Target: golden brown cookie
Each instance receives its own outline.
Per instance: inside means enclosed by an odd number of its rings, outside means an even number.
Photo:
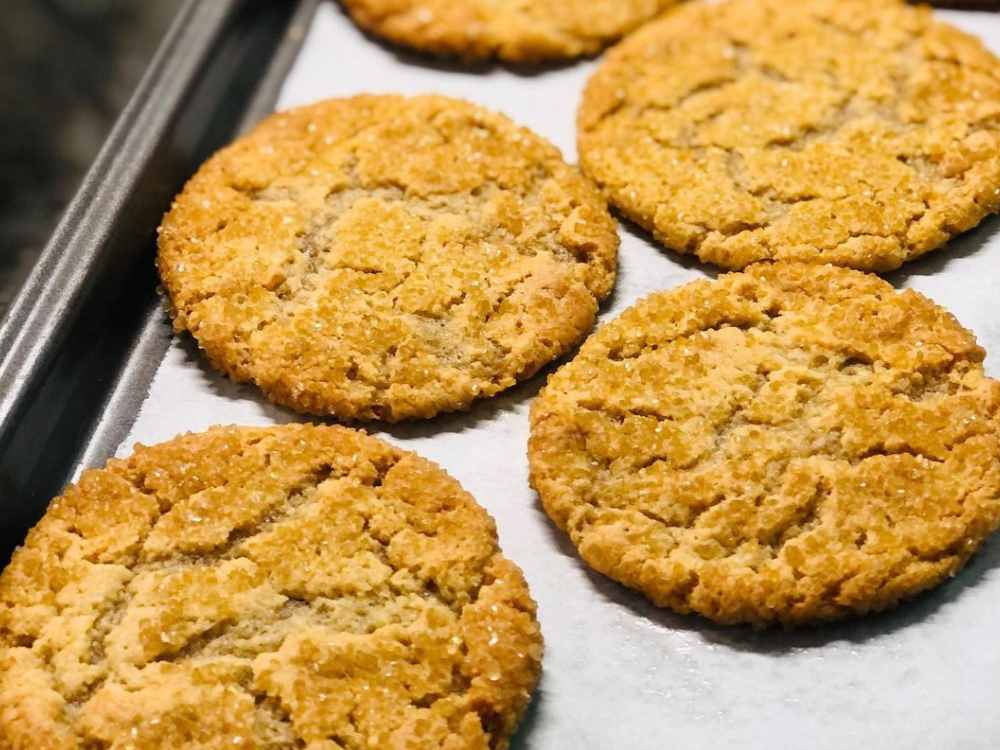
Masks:
[[[587,564],[680,613],[696,612],[721,623],[802,624],[885,609],[954,575],[1000,522],[1000,383],[983,376],[983,351],[952,316],[913,290],[899,293],[877,277],[833,266],[778,262],[651,295],[596,332],[572,361],[552,376],[531,410],[530,475],[548,514],[568,534]]]
[[[688,3],[639,31],[613,50],[587,85],[578,118],[580,161],[616,207],[670,248],[734,270],[763,259],[790,259],[885,271],[938,247],[1000,208],[1000,62],[976,39],[934,19],[928,9],[910,7],[894,0],[735,0],[721,4]]]
[[[473,400],[501,392],[565,352],[591,328],[599,304],[614,285],[618,235],[603,200],[589,182],[563,162],[556,148],[503,116],[462,101],[441,97],[357,96],[278,113],[208,161],[185,187],[160,227],[158,264],[178,331],[189,330],[214,364],[235,380],[255,382],[272,400],[297,410],[347,419],[401,420],[467,407]]]
[[[674,4],[679,0],[498,0],[343,0],[345,7],[360,27],[393,43],[433,54],[475,60],[495,58],[516,63],[567,60],[593,54]]]
[[[296,424],[276,428],[220,428],[182,436],[89,471],[54,502],[0,577],[0,746],[6,750],[90,748],[183,748],[446,749],[505,748],[539,676],[542,643],[533,603],[520,570],[499,552],[493,520],[457,483],[434,464],[354,430]]]

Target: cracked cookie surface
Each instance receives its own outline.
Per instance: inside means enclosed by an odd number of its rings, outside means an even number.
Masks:
[[[678,0],[499,0],[343,0],[345,6],[358,25],[376,35],[394,43],[429,53],[473,60],[496,58],[515,63],[567,60],[593,54],[674,4]]]
[[[178,331],[189,330],[213,364],[235,380],[255,382],[272,400],[300,411],[349,419],[397,421],[458,409],[512,386],[563,353],[591,328],[600,302],[614,286],[618,232],[597,189],[564,161],[555,147],[505,117],[466,102],[442,97],[361,96],[329,101],[273,115],[249,134],[210,159],[188,183],[160,227],[158,266]]]
[[[7,750],[90,748],[235,748],[339,750],[399,748],[504,749],[539,677],[542,644],[532,599],[519,569],[499,553],[493,519],[438,466],[352,429],[298,425],[272,428],[217,428],[137,450],[131,457],[88,472],[53,503],[0,578],[0,748]]]
[[[759,260],[778,259],[825,262],[866,270],[886,271],[938,247],[1000,208],[1000,62],[976,39],[934,19],[928,9],[868,0],[735,0],[721,4],[688,3],[637,32],[611,51],[586,87],[577,123],[582,168],[599,183],[612,204],[670,248],[724,268],[738,269]]]
[[[951,315],[914,291],[897,292],[878,277],[832,266],[777,261],[649,296],[592,335],[574,359],[555,373],[531,408],[530,477],[549,516],[567,533],[588,565],[681,613],[695,612],[722,623],[803,624],[885,609],[954,575],[1000,521],[1000,383],[983,375],[983,351]]]

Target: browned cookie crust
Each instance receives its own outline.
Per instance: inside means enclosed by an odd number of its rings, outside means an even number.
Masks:
[[[795,259],[884,272],[938,247],[1000,208],[1000,62],[976,39],[934,19],[928,9],[910,7],[893,0],[734,0],[722,4],[688,3],[634,34],[612,51],[587,86],[578,119],[581,162],[616,207],[670,248],[734,270],[763,259]]]
[[[949,8],[975,10],[993,10],[1000,9],[1000,0],[932,0],[930,4],[938,7]],[[914,4],[924,4],[917,0],[908,0]]]
[[[54,502],[0,577],[0,747],[4,750],[88,750],[94,748],[310,749],[323,750],[407,748],[504,749],[539,677],[542,644],[534,607],[519,569],[499,553],[493,521],[456,482],[434,464],[351,429],[297,425],[273,428],[217,428],[150,447],[85,474]]]
[[[548,514],[570,537],[588,564],[679,613],[696,612],[721,623],[808,623],[885,609],[954,575],[1000,521],[1000,383],[983,375],[983,352],[952,316],[915,291],[898,292],[877,277],[831,266],[777,262],[651,295],[599,330],[583,345],[579,354],[552,377],[532,408],[529,456],[532,481]]]
[[[255,382],[272,400],[301,411],[350,419],[399,420],[467,407],[473,400],[501,392],[565,352],[591,328],[600,302],[614,286],[618,240],[616,227],[597,191],[544,140],[505,117],[469,103],[442,97],[356,96],[276,114],[207,162],[186,186],[161,224],[158,267],[171,302],[176,330],[190,332],[215,365],[236,380]]]
[[[567,60],[595,53],[677,2],[673,0],[463,0],[343,0],[345,6],[360,27],[394,43],[432,54],[458,57],[470,60],[496,58],[515,63]]]

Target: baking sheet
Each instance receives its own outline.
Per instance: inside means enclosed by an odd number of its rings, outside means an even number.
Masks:
[[[633,593],[586,568],[545,516],[527,481],[528,406],[544,380],[544,373],[500,397],[477,404],[469,413],[371,432],[440,463],[496,517],[504,552],[522,566],[537,602],[546,643],[543,680],[513,746],[533,749],[681,748],[949,748],[955,750],[991,750],[1000,747],[1000,603],[1000,537],[992,540],[961,575],[945,586],[886,615],[808,631],[757,633],[658,610]],[[442,93],[472,100],[503,112],[552,140],[570,161],[575,160],[574,118],[582,86],[597,63],[586,62],[530,74],[492,67],[470,73],[381,46],[358,32],[335,4],[322,4],[280,95],[279,108],[360,92]],[[152,443],[218,423],[273,424],[302,418],[266,402],[253,388],[231,384],[209,369],[190,340],[174,340],[154,378],[148,395],[119,454],[129,453],[134,442]],[[890,277],[896,286],[916,288],[950,309],[994,354],[986,363],[992,376],[1000,373],[1000,225],[995,219]],[[602,309],[601,320],[609,320],[644,295],[711,272],[659,249],[623,226],[619,276],[614,296]],[[951,11],[939,14],[1000,49],[1000,17],[987,13]]]

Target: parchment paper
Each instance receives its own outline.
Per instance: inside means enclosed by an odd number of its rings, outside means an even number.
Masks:
[[[1000,538],[993,539],[955,580],[889,614],[809,631],[756,633],[659,611],[626,589],[588,570],[545,516],[527,482],[528,405],[543,382],[544,373],[503,396],[480,403],[469,413],[373,432],[442,464],[496,517],[504,552],[523,567],[539,608],[546,644],[543,679],[514,747],[550,750],[629,748],[831,749],[866,748],[1000,749]],[[383,47],[359,33],[334,3],[322,5],[280,96],[279,108],[357,92],[437,92],[466,98],[504,112],[552,140],[574,162],[574,119],[581,88],[596,63],[585,62],[529,75],[498,68],[466,72]],[[129,452],[134,442],[152,443],[217,423],[270,424],[301,418],[268,403],[252,388],[230,384],[208,368],[189,340],[172,344],[120,455]],[[892,276],[893,284],[917,288],[951,310],[994,355],[986,361],[993,376],[1000,375],[1000,224],[995,219]],[[600,318],[606,321],[650,291],[671,287],[709,272],[657,248],[623,226],[619,280]],[[1000,18],[992,14],[954,11],[940,14],[1000,49]]]

